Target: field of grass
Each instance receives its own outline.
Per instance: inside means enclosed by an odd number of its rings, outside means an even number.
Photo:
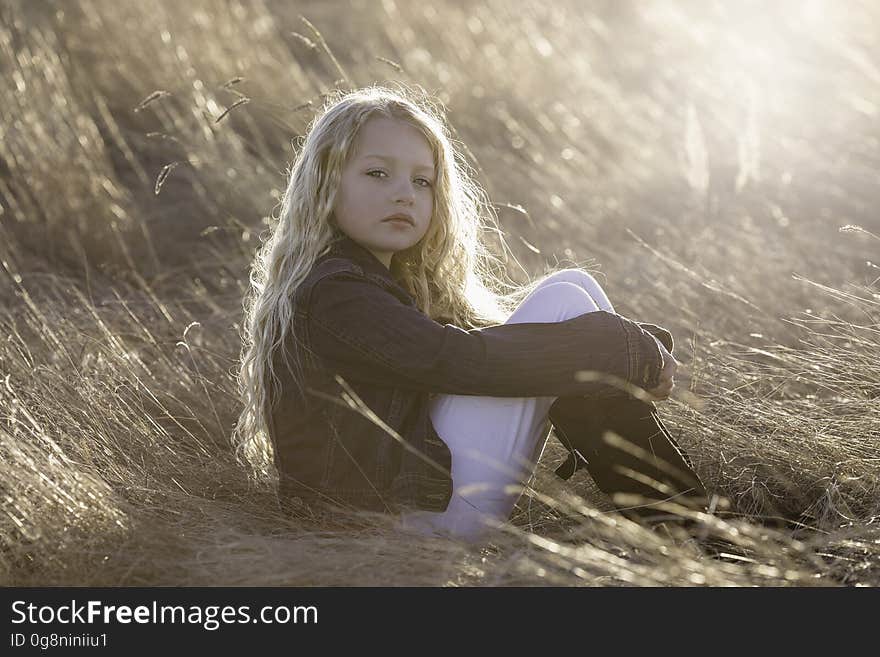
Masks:
[[[0,118],[0,579],[3,585],[151,586],[158,585],[770,585],[880,585],[880,270],[880,133],[880,6],[867,0],[744,2],[652,0],[434,2],[241,0],[37,2],[6,0],[0,5],[0,65],[5,83]],[[617,519],[584,473],[562,483],[551,473],[564,454],[552,437],[531,486],[507,527],[481,548],[399,535],[385,517],[279,504],[270,489],[252,483],[233,459],[229,438],[240,408],[234,382],[249,262],[276,208],[296,144],[322,95],[332,88],[398,81],[420,85],[441,99],[497,209],[507,248],[488,235],[515,280],[523,281],[557,265],[596,267],[619,313],[668,327],[676,337],[680,393],[660,409],[709,487],[730,501],[732,520],[705,519],[705,530],[744,547],[741,559],[711,560],[683,542]]]

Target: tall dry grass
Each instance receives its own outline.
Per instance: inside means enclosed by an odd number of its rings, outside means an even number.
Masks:
[[[880,352],[876,206],[880,145],[873,131],[880,102],[879,11],[869,2],[830,3],[616,2],[508,3],[303,3],[295,11],[285,2],[38,3],[12,0],[0,6],[0,68],[8,84],[0,110],[0,454],[0,581],[8,585],[545,585],[874,585],[880,582],[877,363]],[[662,408],[708,485],[731,501],[732,518],[702,517],[705,532],[739,545],[738,556],[711,560],[688,542],[617,519],[584,474],[562,483],[551,472],[563,453],[553,439],[510,523],[481,548],[399,535],[386,517],[280,504],[270,490],[251,485],[231,457],[229,435],[239,408],[233,384],[248,263],[278,199],[292,151],[322,93],[334,87],[397,80],[420,84],[440,96],[499,210],[514,279],[537,275],[549,264],[601,263],[607,288],[619,312],[673,329],[684,371],[680,397]]]

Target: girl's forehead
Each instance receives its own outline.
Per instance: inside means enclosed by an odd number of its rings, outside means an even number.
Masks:
[[[360,128],[355,138],[355,152],[359,155],[373,154],[386,155],[403,150],[426,157],[428,163],[433,163],[433,150],[430,143],[419,129],[410,123],[404,120],[379,116],[375,116],[368,119]]]

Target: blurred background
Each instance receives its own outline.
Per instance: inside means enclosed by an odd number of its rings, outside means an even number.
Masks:
[[[762,514],[835,532],[848,523],[875,532],[877,515],[877,304],[880,167],[880,7],[868,1],[500,1],[467,2],[206,0],[171,2],[3,0],[0,4],[0,67],[5,83],[0,112],[0,332],[0,364],[5,504],[5,571],[8,581],[79,582],[70,564],[93,563],[97,551],[120,564],[93,569],[90,582],[197,582],[229,571],[220,530],[254,517],[250,489],[229,459],[228,436],[239,410],[234,381],[248,266],[280,199],[297,142],[328,90],[399,81],[421,86],[446,104],[450,123],[496,207],[504,241],[487,236],[513,279],[522,282],[558,266],[585,266],[597,271],[619,313],[668,327],[676,337],[682,397],[665,407],[704,475],[746,516]],[[220,491],[237,503],[201,534],[188,525]],[[220,557],[204,571],[183,556],[197,549],[177,535],[179,522]],[[537,519],[521,508],[515,526],[562,532],[559,513],[547,510]],[[139,565],[91,548],[111,534],[142,556]],[[176,571],[151,566],[165,553],[176,555]],[[838,559],[828,570],[852,579],[853,567]],[[552,479],[540,470],[537,489],[555,495]],[[183,504],[200,511],[173,517],[166,509]],[[590,481],[579,481],[576,492],[593,500]],[[562,455],[556,446],[544,453],[550,462]],[[527,581],[546,581],[526,567]],[[332,583],[332,559],[321,580]],[[261,581],[258,569],[243,581]]]

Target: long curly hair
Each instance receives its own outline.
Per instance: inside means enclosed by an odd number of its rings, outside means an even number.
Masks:
[[[252,479],[269,483],[277,482],[273,448],[268,429],[268,417],[278,379],[273,367],[273,357],[291,331],[294,293],[317,261],[340,235],[332,213],[342,170],[361,126],[373,115],[405,120],[422,133],[432,149],[436,174],[433,212],[427,233],[417,244],[392,256],[391,273],[413,296],[418,308],[429,317],[470,329],[504,323],[520,301],[534,288],[538,281],[518,286],[504,280],[500,260],[491,254],[481,239],[487,230],[502,235],[492,206],[451,135],[438,101],[401,85],[398,89],[376,86],[332,93],[309,126],[292,167],[278,217],[271,222],[268,235],[257,252],[250,271],[251,288],[245,306],[238,387],[244,406],[232,436],[236,459],[247,468]],[[284,361],[299,388],[303,389],[302,366],[282,347]]]

